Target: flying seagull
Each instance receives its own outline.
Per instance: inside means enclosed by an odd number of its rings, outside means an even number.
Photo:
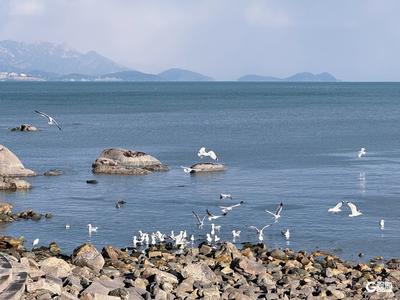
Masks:
[[[334,208],[330,208],[329,207],[328,212],[337,213],[341,211],[341,208],[344,202],[345,201],[341,201],[337,203],[336,206],[332,207]]]
[[[231,194],[227,194],[221,193],[220,196],[220,200],[228,199],[232,200],[232,195]]]
[[[225,213],[226,213],[233,210],[233,208],[235,208],[241,206],[244,202],[245,201],[241,201],[240,203],[234,205],[228,206],[218,206],[220,207],[222,212]]]
[[[261,230],[254,226],[250,226],[249,228],[255,229],[257,231],[258,239],[261,243],[264,239],[264,237],[263,233],[264,229],[269,228],[267,227],[271,226],[271,224],[267,224],[269,225],[264,226]]]
[[[361,158],[366,155],[367,151],[366,152],[366,148],[362,147],[358,152],[357,156],[359,157],[357,158]]]
[[[192,211],[193,214],[197,220],[197,224],[199,228],[202,228],[204,225],[204,221],[207,216],[206,214],[202,219],[195,213],[197,212]]]
[[[236,239],[236,238],[240,238],[241,231],[239,230],[235,231],[237,230],[232,230],[232,234],[234,242]]]
[[[214,160],[218,161],[218,158],[214,151],[211,150],[207,152],[205,147],[201,147],[199,151],[198,152],[198,156],[201,158],[205,157],[206,156],[207,156]]]
[[[347,205],[349,206],[351,210],[351,215],[350,213],[349,217],[355,217],[361,215],[362,215],[361,211],[359,211],[355,204],[354,204],[351,202],[347,201]]]
[[[59,130],[62,130],[60,126],[54,118],[47,114],[39,111],[35,110],[36,113],[48,119],[48,123],[49,125],[53,125],[57,126]]]
[[[94,227],[90,224],[87,225],[88,227],[89,236],[92,232],[97,232],[98,227]]]
[[[225,213],[222,215],[215,215],[211,213],[207,208],[206,210],[208,217],[208,219],[209,221],[220,218],[221,217],[226,215],[226,213]]]
[[[283,203],[281,202],[278,206],[275,212],[276,213],[269,212],[271,211],[266,210],[264,211],[274,216],[275,222],[275,223],[279,221],[277,220],[281,217],[280,214],[281,212],[283,207]]]

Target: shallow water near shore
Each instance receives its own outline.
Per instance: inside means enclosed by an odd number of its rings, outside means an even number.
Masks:
[[[81,83],[0,83],[0,142],[16,153],[26,166],[41,174],[50,169],[61,169],[65,174],[61,176],[28,178],[34,187],[28,192],[0,193],[0,198],[14,205],[14,211],[30,209],[43,213],[51,212],[55,217],[40,222],[22,221],[0,226],[0,234],[23,236],[30,242],[36,237],[45,245],[54,240],[67,252],[88,239],[99,247],[108,244],[124,247],[131,244],[132,237],[138,230],[149,231],[187,230],[201,240],[209,228],[197,229],[191,210],[204,214],[206,207],[217,214],[219,206],[245,201],[244,205],[216,223],[222,225],[221,238],[230,241],[232,228],[242,230],[240,242],[256,242],[256,235],[248,226],[261,227],[273,221],[264,209],[274,210],[279,201],[284,203],[281,221],[265,231],[268,246],[312,250],[318,248],[332,251],[345,258],[356,259],[359,252],[365,253],[365,259],[373,256],[398,257],[400,244],[400,151],[399,126],[400,116],[400,84],[394,83]],[[143,151],[155,156],[170,167],[171,171],[145,176],[99,176],[91,174],[91,164],[102,150],[111,147],[121,147]],[[227,172],[196,176],[186,175],[180,167],[198,162],[197,150],[202,146],[213,149],[228,168]],[[331,215],[326,211],[342,199],[354,201],[364,214],[358,218],[349,218],[347,206],[339,215]],[[45,120],[34,113],[35,108],[54,115],[63,126],[63,132],[48,126]],[[28,122],[42,129],[35,133],[10,132],[9,128]],[[355,157],[359,147],[367,147],[368,156],[360,160]],[[289,245],[281,236],[280,231],[290,228],[291,237]],[[100,228],[89,238],[86,226],[88,222]],[[232,193],[234,200],[219,201],[220,192]],[[115,209],[115,202],[122,199],[127,202],[123,208]],[[378,222],[385,218],[385,231],[380,231]],[[98,179],[98,185],[85,184],[88,179]],[[64,228],[65,224],[71,224],[69,231]]]

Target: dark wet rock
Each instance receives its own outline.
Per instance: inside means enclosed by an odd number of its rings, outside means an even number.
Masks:
[[[45,216],[46,219],[51,219],[53,216],[53,214],[51,213],[46,213]]]
[[[11,249],[17,250],[18,251],[22,251],[25,249],[24,246],[24,240],[21,238],[18,239],[13,237],[7,236],[0,236],[0,250]]]
[[[104,150],[92,165],[92,170],[94,174],[127,175],[146,175],[156,171],[167,171],[168,167],[164,165],[157,159],[143,152],[115,148]]]
[[[63,174],[63,172],[59,170],[55,169],[50,170],[47,171],[42,175],[47,176],[59,176]]]
[[[98,181],[96,180],[87,180],[86,183],[89,184],[98,184]]]
[[[22,124],[19,126],[15,127],[11,129],[11,131],[15,131],[28,132],[35,132],[39,130],[34,126],[29,124]]]

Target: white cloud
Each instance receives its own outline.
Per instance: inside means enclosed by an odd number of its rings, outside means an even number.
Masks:
[[[12,0],[10,3],[10,13],[14,15],[20,15],[31,16],[38,15],[43,13],[45,8],[45,1],[43,0]]]

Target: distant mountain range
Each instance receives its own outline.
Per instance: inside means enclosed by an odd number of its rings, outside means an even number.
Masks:
[[[337,82],[338,80],[331,74],[326,72],[318,74],[313,74],[309,72],[301,72],[303,73],[298,73],[289,77],[285,78],[279,78],[270,76],[250,75],[246,75],[239,78],[238,81],[270,81],[293,82]]]
[[[158,74],[150,74],[127,68],[118,64],[94,51],[90,51],[86,53],[81,53],[64,45],[59,45],[47,42],[33,43],[25,43],[8,40],[0,41],[0,81],[11,80],[17,81],[22,80],[71,81],[213,81],[214,79],[205,75],[188,70],[173,68],[162,72]],[[268,76],[252,75],[247,75],[237,79],[240,81],[338,81],[335,77],[328,73],[315,74],[309,73],[299,73],[290,77],[282,79]]]

